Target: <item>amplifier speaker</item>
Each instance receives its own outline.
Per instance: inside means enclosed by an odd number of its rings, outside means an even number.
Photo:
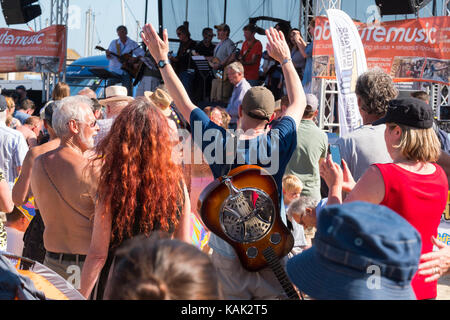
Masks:
[[[1,0],[0,2],[5,20],[7,25],[18,24],[23,24],[28,22],[41,15],[42,13],[40,5],[32,5],[39,0]]]
[[[376,4],[380,9],[380,14],[382,15],[409,14],[415,14],[419,10],[427,5],[432,0],[395,0],[397,1],[389,0],[375,0]]]

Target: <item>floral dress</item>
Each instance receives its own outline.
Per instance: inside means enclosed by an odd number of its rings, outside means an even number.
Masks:
[[[0,251],[6,251],[7,245],[6,240],[7,240],[6,236],[6,232],[2,219],[0,219]],[[5,180],[5,176],[3,171],[4,170],[0,169],[0,181]]]

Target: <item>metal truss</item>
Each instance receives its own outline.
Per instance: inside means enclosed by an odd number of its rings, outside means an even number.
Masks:
[[[319,106],[318,126],[321,130],[332,132],[336,132],[339,127],[338,112],[338,91],[337,80],[331,79],[315,79],[320,83],[320,87],[318,88]],[[431,103],[434,113],[437,117],[441,106],[446,106],[450,105],[450,85],[438,84],[433,83],[423,89],[427,91],[431,98]],[[450,132],[450,121],[438,121],[439,126],[448,132]]]
[[[326,10],[331,9],[341,9],[341,0],[316,0],[314,13],[315,11],[315,16],[326,15]]]
[[[68,18],[68,14],[69,0],[51,0],[50,21],[50,25],[66,25],[67,29]],[[58,75],[53,73],[47,72],[42,73],[43,87],[43,100],[48,101],[50,100],[50,93],[53,89],[56,84],[57,77],[61,81],[65,81],[66,68],[67,48],[67,33],[65,41],[66,41],[65,48],[66,52],[64,58],[63,69],[62,74]]]

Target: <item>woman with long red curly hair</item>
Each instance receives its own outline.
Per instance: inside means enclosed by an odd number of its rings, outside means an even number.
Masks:
[[[96,297],[101,298],[113,259],[115,250],[126,240],[141,234],[149,235],[156,230],[168,232],[176,238],[189,242],[189,225],[190,203],[180,166],[174,163],[172,156],[173,139],[171,140],[168,122],[162,113],[150,101],[139,97],[123,110],[115,120],[108,135],[96,146],[96,158],[91,160],[91,164],[100,171],[97,192],[97,202],[90,248],[81,275],[81,293],[88,298],[96,283],[98,283]]]

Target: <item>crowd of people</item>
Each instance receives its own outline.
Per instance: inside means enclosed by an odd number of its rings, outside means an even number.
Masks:
[[[310,90],[312,43],[306,44],[298,30],[279,25],[265,31],[268,43],[264,54],[253,24],[243,27],[245,40],[239,53],[229,37],[230,29],[227,24],[215,25],[220,43],[212,45],[213,29],[205,28],[201,42],[192,41],[187,25],[176,28],[180,46],[176,56],[170,53],[167,30],[160,37],[150,23],[141,32],[148,52],[142,53],[155,68],[145,73],[136,97],[130,95],[129,82],[112,83],[105,89],[105,99],[98,99],[88,87],[71,97],[67,84],[60,82],[54,90],[52,99],[34,116],[35,111],[20,87],[15,99],[0,95],[0,211],[6,213],[6,222],[0,224],[0,250],[39,261],[68,281],[71,275],[67,268],[75,266],[81,270],[79,291],[87,299],[287,299],[286,291],[273,270],[267,266],[258,271],[250,271],[243,266],[233,246],[220,234],[209,231],[209,242],[202,250],[192,244],[192,214],[201,220],[197,199],[209,182],[218,181],[243,164],[256,165],[266,169],[276,185],[277,213],[293,237],[292,249],[280,261],[300,297],[311,299],[436,299],[437,281],[450,268],[450,247],[437,240],[437,229],[448,200],[450,158],[435,127],[433,110],[422,94],[400,99],[391,77],[379,69],[370,70],[358,77],[355,91],[364,125],[334,142],[341,152],[342,162],[335,162],[331,157],[327,135],[316,126],[320,101]],[[210,83],[210,107],[197,107],[198,87],[191,65],[193,54],[208,57],[214,71],[224,71]],[[34,200],[35,214],[30,222],[19,209],[30,199]],[[133,46],[121,25],[117,31],[124,48]],[[259,69],[262,57],[269,62],[262,78]],[[228,147],[235,143],[234,158],[230,159]],[[202,154],[200,163],[186,160],[196,159],[196,153]],[[308,32],[314,32],[314,18]]]

